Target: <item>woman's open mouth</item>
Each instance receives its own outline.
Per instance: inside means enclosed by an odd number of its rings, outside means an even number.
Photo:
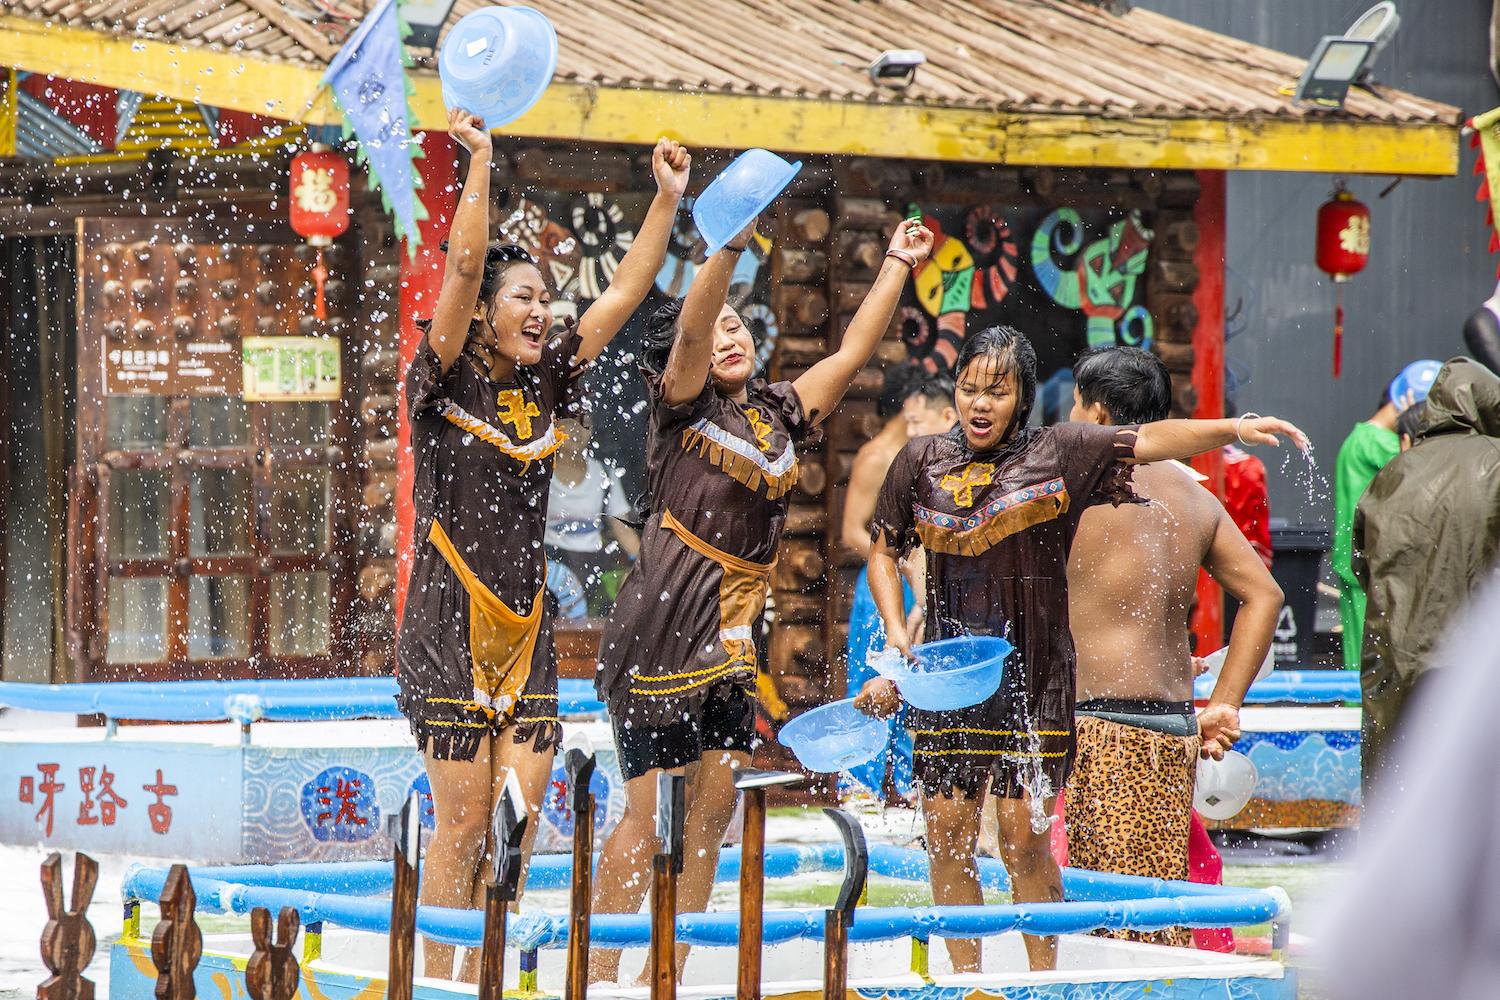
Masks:
[[[988,436],[994,429],[994,423],[990,418],[978,416],[971,416],[969,423],[969,428],[973,436],[977,438],[983,438]]]

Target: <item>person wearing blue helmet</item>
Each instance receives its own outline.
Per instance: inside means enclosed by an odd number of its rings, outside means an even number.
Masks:
[[[1379,406],[1370,418],[1355,425],[1339,450],[1335,476],[1335,524],[1332,559],[1339,583],[1344,668],[1355,670],[1360,668],[1365,604],[1365,595],[1352,570],[1351,534],[1356,506],[1375,476],[1401,450],[1396,421],[1404,411],[1424,400],[1441,367],[1438,361],[1422,360],[1407,365],[1388,385],[1382,393]]]

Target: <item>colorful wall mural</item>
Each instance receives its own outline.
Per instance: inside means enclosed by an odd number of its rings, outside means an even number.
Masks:
[[[1117,344],[1150,347],[1153,332],[1152,319],[1144,304],[1144,275],[1152,232],[1141,214],[1059,208],[1049,211],[984,203],[973,205],[910,205],[907,216],[920,216],[937,237],[932,258],[918,270],[900,314],[900,332],[911,357],[931,371],[950,369],[967,332],[998,324],[1011,324],[1029,335],[1037,351],[1042,380],[1068,366],[1084,349]]]

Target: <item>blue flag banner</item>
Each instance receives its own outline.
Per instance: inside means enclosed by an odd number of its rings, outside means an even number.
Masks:
[[[415,254],[420,238],[417,222],[428,216],[417,194],[421,182],[414,160],[422,155],[420,143],[410,132],[408,99],[413,90],[405,71],[409,61],[403,41],[408,29],[400,17],[396,0],[382,0],[365,18],[330,63],[322,81],[331,87],[336,101],[345,118],[345,131],[356,136],[359,161],[365,165],[373,185],[379,190],[385,210],[394,218],[397,237],[407,237],[409,254]]]

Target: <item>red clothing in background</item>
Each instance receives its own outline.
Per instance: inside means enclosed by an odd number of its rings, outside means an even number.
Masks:
[[[1189,881],[1201,884],[1222,885],[1222,859],[1208,835],[1201,818],[1195,810],[1192,819],[1189,841]],[[1193,928],[1194,945],[1201,950],[1224,952],[1233,952],[1235,947],[1233,932],[1228,928]]]
[[[1271,567],[1272,557],[1265,465],[1260,459],[1234,445],[1229,445],[1222,448],[1225,467],[1225,490],[1224,505],[1232,520],[1250,542],[1267,567]]]

